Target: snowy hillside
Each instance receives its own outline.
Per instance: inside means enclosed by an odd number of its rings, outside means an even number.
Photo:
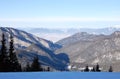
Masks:
[[[31,34],[24,31],[18,30],[13,28],[1,27],[0,30],[0,35],[1,35],[3,31],[8,37],[11,32],[14,37],[14,41],[17,48],[24,48],[28,47],[32,44],[40,44],[51,50],[57,49],[55,48],[58,47],[54,45],[56,44],[54,44],[50,41],[43,39]]]
[[[68,63],[63,61],[65,60],[61,61],[58,57],[58,55],[54,54],[54,50],[55,50],[61,47],[62,46],[53,43],[53,42],[43,39],[31,34],[24,31],[19,30],[12,28],[4,27],[0,27],[0,36],[1,36],[3,32],[6,36],[6,38],[7,40],[11,33],[13,35],[14,39],[14,45],[16,49],[16,50],[19,60],[22,64],[22,66],[25,66],[27,61],[31,62],[36,55],[38,55],[41,63],[43,64],[41,65],[44,65],[52,67],[54,69],[64,69],[66,67],[66,63]],[[8,42],[10,41],[7,41],[7,45],[9,44]],[[1,37],[0,39],[1,41]]]
[[[92,41],[96,39],[98,39],[102,36],[105,36],[103,35],[90,34],[86,32],[80,32],[78,33],[77,33],[73,35],[66,38],[62,39],[57,42],[56,43],[63,46],[69,45],[76,42],[81,41]]]
[[[69,56],[71,64],[75,63],[74,64],[74,65],[78,63],[80,64],[78,65],[79,67],[81,63],[82,64],[96,65],[94,64],[98,63],[105,69],[103,70],[107,70],[107,66],[108,68],[111,64],[112,65],[115,71],[120,71],[119,66],[120,68],[120,31],[117,31],[109,35],[97,35],[85,33],[78,33],[70,37],[64,39],[58,42],[60,44],[64,46],[62,48],[57,50],[56,52],[57,54],[59,53],[63,53],[63,52],[67,54]]]

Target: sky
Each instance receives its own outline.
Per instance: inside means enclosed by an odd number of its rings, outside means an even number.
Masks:
[[[0,26],[5,27],[11,27],[20,28],[24,27],[29,28],[27,27],[34,28],[56,28],[95,28],[114,27],[120,27],[120,0],[0,0]]]

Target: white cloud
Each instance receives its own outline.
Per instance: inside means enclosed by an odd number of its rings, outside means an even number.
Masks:
[[[65,34],[60,33],[62,34],[52,33],[47,33],[49,34],[45,33],[33,33],[33,34],[45,39],[50,40],[54,42],[60,41],[59,40],[67,37],[71,35],[72,34],[63,33]]]
[[[0,19],[0,22],[90,22],[103,21],[120,21],[120,19],[118,18],[84,18],[70,17],[48,17],[46,18],[6,18]]]
[[[120,28],[120,25],[115,25],[111,27],[117,28]]]

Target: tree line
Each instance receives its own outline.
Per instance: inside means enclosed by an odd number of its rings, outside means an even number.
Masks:
[[[1,45],[0,54],[0,72],[15,72],[30,71],[50,71],[50,70],[49,66],[47,69],[42,68],[38,58],[38,56],[34,57],[32,64],[30,66],[29,61],[24,69],[23,67],[22,69],[21,64],[21,62],[20,64],[16,53],[14,49],[14,42],[12,34],[10,34],[10,38],[8,39],[10,39],[9,46],[5,46],[7,45],[6,42],[6,38],[4,32],[2,35]]]
[[[88,64],[83,71],[86,72],[101,72],[103,70],[101,70],[99,65],[98,62],[96,66],[94,66],[90,71]],[[108,72],[113,72],[113,69],[111,65],[108,70]]]
[[[50,67],[45,68],[47,69],[41,67],[41,63],[40,65],[38,57],[37,55],[36,58],[35,56],[31,65],[30,64],[28,61],[26,67],[22,70],[24,71],[30,72],[35,71],[50,71]]]

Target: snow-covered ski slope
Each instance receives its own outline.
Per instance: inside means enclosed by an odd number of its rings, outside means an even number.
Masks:
[[[114,73],[110,72],[21,72],[15,73],[17,72],[13,73],[0,73],[0,79],[120,79],[120,73],[118,73],[112,72]]]

